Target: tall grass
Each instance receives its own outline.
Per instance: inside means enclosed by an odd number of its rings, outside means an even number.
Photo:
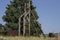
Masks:
[[[58,40],[57,37],[52,38],[46,37],[47,38],[41,37],[31,37],[33,36],[29,37],[25,37],[19,36],[21,37],[14,36],[16,37],[9,36],[3,37],[5,36],[0,36],[0,39],[11,40]]]

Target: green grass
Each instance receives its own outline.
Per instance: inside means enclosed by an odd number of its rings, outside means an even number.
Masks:
[[[41,37],[31,37],[33,36],[29,37],[25,37],[19,36],[21,37],[14,36],[16,37],[8,36],[10,37],[6,36],[7,37],[0,36],[0,40],[2,38],[8,40],[57,40],[57,37],[52,38],[46,37],[47,38]]]

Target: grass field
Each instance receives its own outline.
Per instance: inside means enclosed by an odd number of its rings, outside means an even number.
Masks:
[[[21,37],[23,36],[19,37],[15,36],[16,37],[8,36],[10,37],[6,36],[7,37],[0,36],[0,40],[2,39],[9,40],[58,40],[57,37],[52,38],[46,37],[47,38],[41,37]]]

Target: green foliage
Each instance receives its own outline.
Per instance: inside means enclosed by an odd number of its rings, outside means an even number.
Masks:
[[[4,27],[1,23],[0,25],[0,33],[1,35],[4,31]]]
[[[6,9],[5,14],[3,17],[3,19],[6,23],[6,25],[4,26],[6,26],[5,30],[9,30],[10,29],[14,30],[18,30],[18,23],[19,21],[18,20],[20,16],[24,13],[24,4],[30,0],[14,0],[10,1],[10,4],[8,4],[7,8],[6,6],[7,11]],[[39,35],[39,34],[43,33],[42,29],[41,28],[41,23],[40,25],[37,21],[33,21],[33,20],[37,20],[38,18],[37,12],[35,10],[36,6],[35,8],[33,5],[31,0],[30,6],[31,4],[30,9],[31,7],[31,14],[30,12],[31,16],[31,26],[30,24],[31,28],[31,35],[34,35],[34,33]],[[22,31],[23,27],[21,27],[21,34],[23,30]],[[32,16],[33,15],[35,16]],[[23,20],[22,21],[23,23]],[[22,24],[21,23],[21,25],[22,25]],[[27,29],[27,28],[26,27],[26,29]]]

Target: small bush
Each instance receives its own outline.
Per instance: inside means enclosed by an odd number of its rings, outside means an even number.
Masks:
[[[55,37],[54,33],[49,33],[48,36],[51,37]]]
[[[18,35],[18,31],[16,30],[9,30],[7,34],[10,36],[17,36]]]

